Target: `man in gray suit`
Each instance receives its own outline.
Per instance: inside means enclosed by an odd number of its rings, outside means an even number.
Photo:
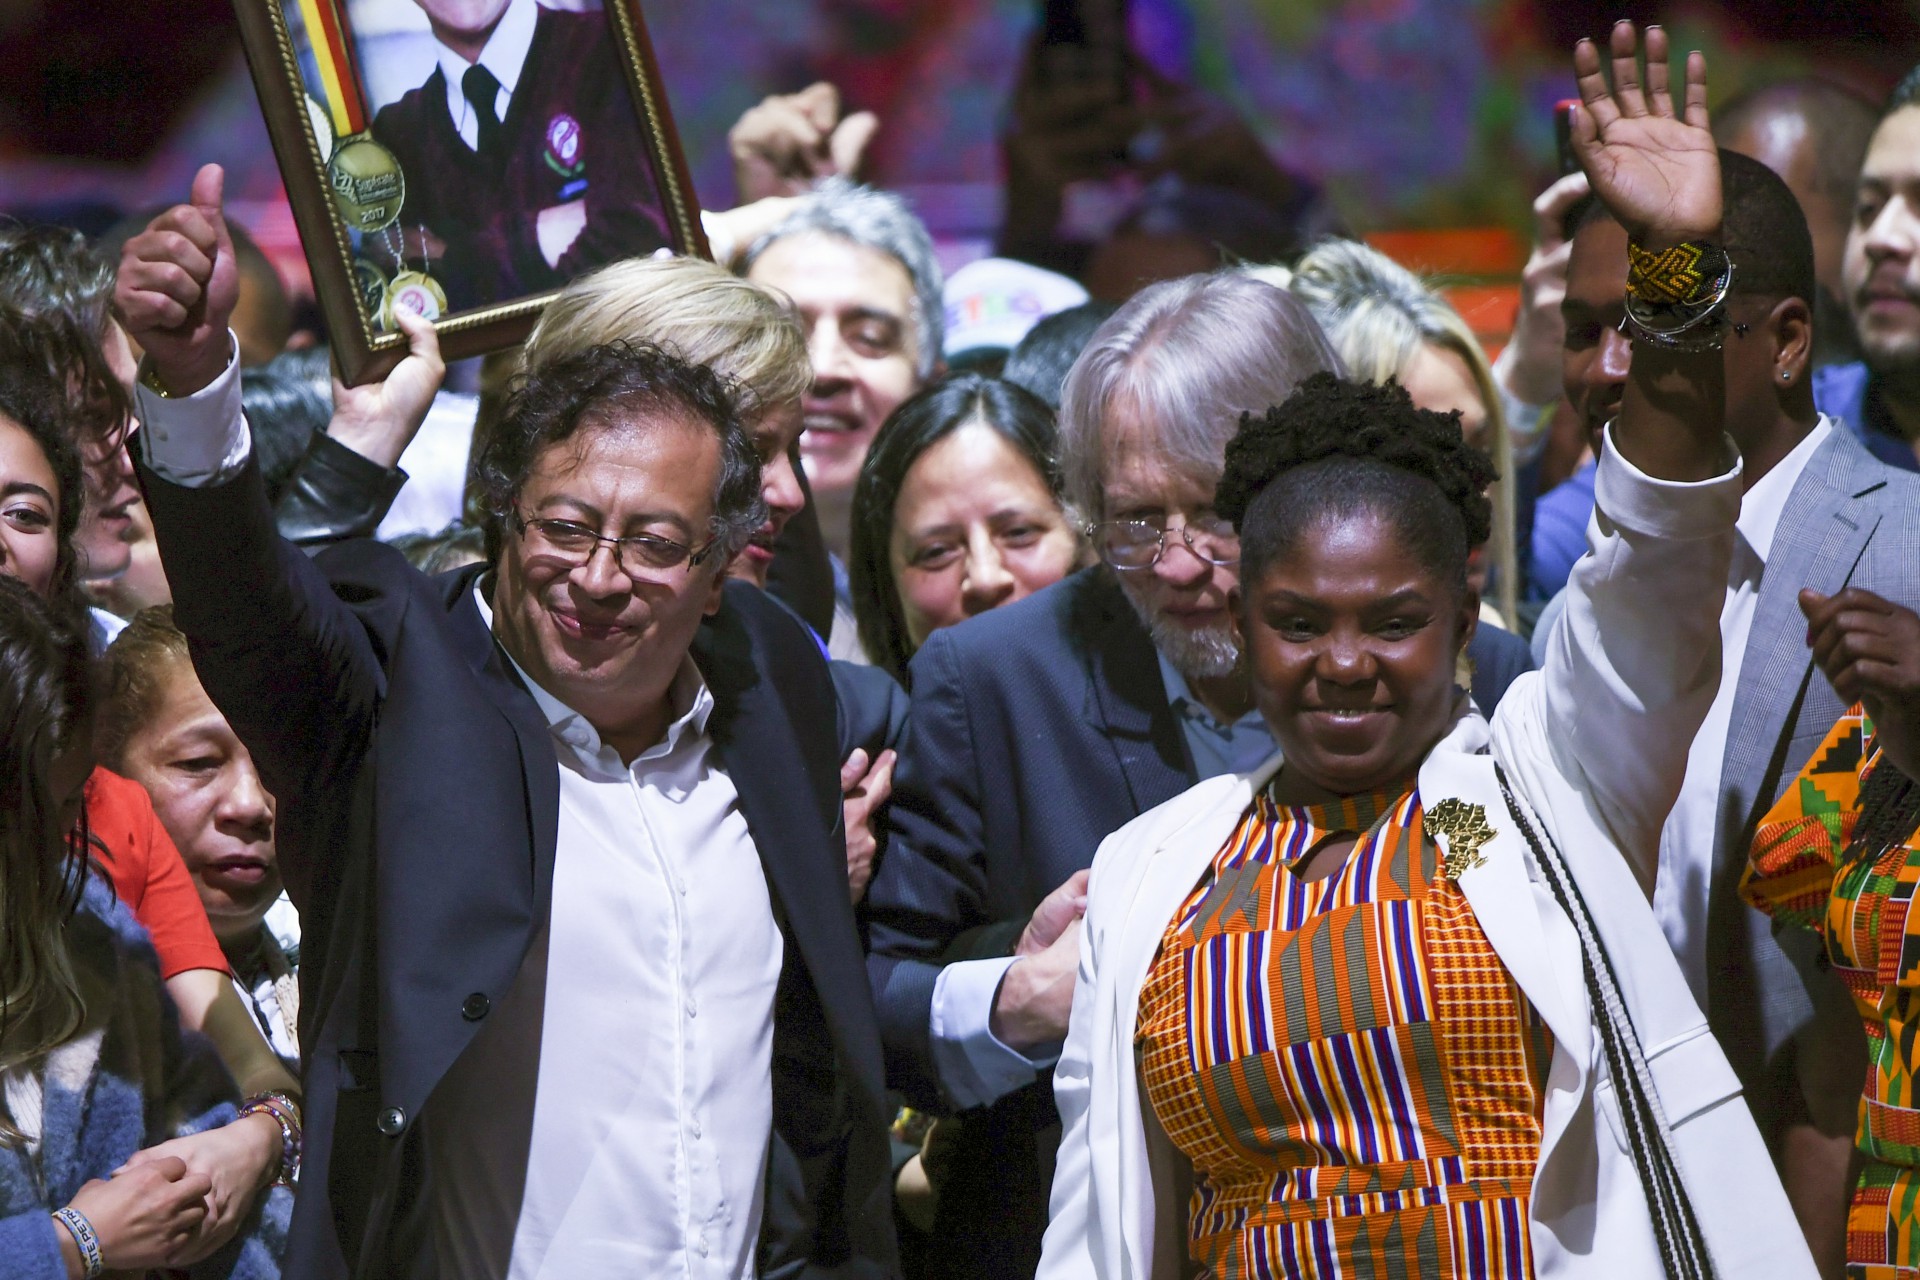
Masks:
[[[1873,458],[1850,431],[1816,411],[1811,386],[1813,249],[1804,217],[1785,183],[1758,162],[1722,150],[1727,248],[1736,268],[1729,305],[1735,336],[1726,345],[1727,428],[1743,455],[1746,489],[1722,617],[1722,688],[1692,748],[1683,788],[1663,833],[1654,909],[1774,1148],[1815,1255],[1834,1268],[1843,1257],[1849,1152],[1864,1063],[1863,1036],[1843,986],[1815,960],[1812,935],[1774,937],[1767,919],[1740,902],[1737,887],[1754,824],[1798,771],[1843,709],[1814,668],[1796,595],[1804,587],[1830,594],[1852,584],[1908,605],[1920,598],[1920,481]],[[1564,373],[1569,399],[1591,427],[1616,413],[1629,362],[1629,340],[1619,332],[1627,272],[1626,233],[1602,211],[1576,210],[1564,314],[1567,324]]]

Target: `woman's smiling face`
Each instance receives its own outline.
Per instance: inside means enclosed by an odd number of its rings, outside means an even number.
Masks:
[[[1453,721],[1456,663],[1474,628],[1478,601],[1457,583],[1449,583],[1411,551],[1391,522],[1363,509],[1317,521],[1301,531],[1294,544],[1245,583],[1234,615],[1252,679],[1254,698],[1296,780],[1331,795],[1351,795],[1398,784],[1410,778]]]

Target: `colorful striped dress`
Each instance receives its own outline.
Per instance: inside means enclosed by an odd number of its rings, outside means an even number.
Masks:
[[[1869,719],[1857,705],[1840,718],[1801,773],[1757,828],[1741,892],[1777,922],[1802,926],[1820,933],[1833,966],[1847,984],[1867,1032],[1870,1058],[1855,1143],[1866,1158],[1849,1213],[1847,1251],[1849,1280],[1920,1280],[1920,1096],[1915,1095],[1920,1053],[1920,914],[1910,911],[1920,881],[1920,833],[1910,833],[1880,857],[1847,857],[1858,818],[1860,791],[1879,759]]]
[[[1171,922],[1141,995],[1136,1043],[1146,1097],[1172,1142],[1193,1164],[1188,1250],[1206,1276],[1510,1278],[1533,1275],[1527,1209],[1539,1150],[1551,1036],[1488,943],[1462,893],[1439,873],[1443,856],[1424,834],[1418,792],[1387,793],[1314,808],[1288,808],[1260,794]],[[1341,868],[1321,880],[1303,881],[1296,869],[1314,849],[1339,832],[1362,833]]]

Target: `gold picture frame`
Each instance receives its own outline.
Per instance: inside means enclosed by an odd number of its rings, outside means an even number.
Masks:
[[[432,138],[423,124],[418,146],[403,146],[398,124],[382,129],[390,108],[373,111],[354,68],[359,52],[344,0],[233,0],[249,65],[342,379],[352,386],[382,377],[406,352],[406,341],[382,314],[400,299],[435,309],[443,356],[458,360],[522,342],[571,270],[573,276],[619,257],[661,249],[710,258],[697,203],[638,0],[602,0],[599,9],[549,8],[533,0],[505,0],[505,5],[531,5],[537,22],[554,24],[533,37],[534,49],[556,48],[551,31],[587,32],[582,19],[602,20],[645,156],[640,179],[622,173],[630,188],[642,180],[653,205],[617,191],[596,206],[589,195],[573,195],[579,222],[556,258],[531,259],[527,244],[546,254],[544,209],[513,207],[493,218],[485,237],[467,231],[458,202],[449,198],[445,234],[409,212],[432,202],[418,186],[401,195],[407,176],[397,156],[433,158]],[[580,122],[563,110],[548,121],[543,157],[556,180],[499,136],[525,136],[529,110],[510,105],[490,147],[485,138],[461,162],[502,162],[500,189],[519,192],[513,176],[526,173],[536,202],[592,187]],[[587,77],[580,91],[598,93],[596,123],[624,121],[619,97]],[[538,102],[561,77],[523,78],[511,96]],[[447,91],[443,70],[436,70],[421,87],[412,120],[435,108],[431,88]],[[614,228],[581,243],[595,216]],[[625,148],[601,148],[598,154],[630,165]],[[591,66],[603,69],[609,55],[595,46]],[[539,185],[567,178],[577,176],[556,193]],[[377,0],[425,8],[431,0]],[[445,136],[452,108],[435,127]]]

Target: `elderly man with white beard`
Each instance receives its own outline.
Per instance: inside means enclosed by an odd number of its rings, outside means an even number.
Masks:
[[[1229,598],[1238,588],[1238,539],[1211,506],[1226,447],[1242,416],[1285,400],[1299,380],[1341,364],[1308,312],[1291,296],[1241,274],[1223,273],[1163,282],[1138,293],[1097,332],[1066,379],[1059,425],[1067,497],[1087,524],[1101,563],[1027,599],[933,634],[911,663],[913,706],[895,780],[887,856],[870,890],[871,975],[888,1056],[889,1083],[921,1109],[969,1113],[941,1167],[932,1258],[943,1275],[1030,1274],[1038,1260],[1057,1125],[1048,1082],[1071,1003],[1086,871],[1102,838],[1205,778],[1252,768],[1275,748],[1257,712],[1229,622]],[[1484,628],[1481,646],[1520,642]],[[1498,698],[1499,685],[1475,691],[1484,706]]]

